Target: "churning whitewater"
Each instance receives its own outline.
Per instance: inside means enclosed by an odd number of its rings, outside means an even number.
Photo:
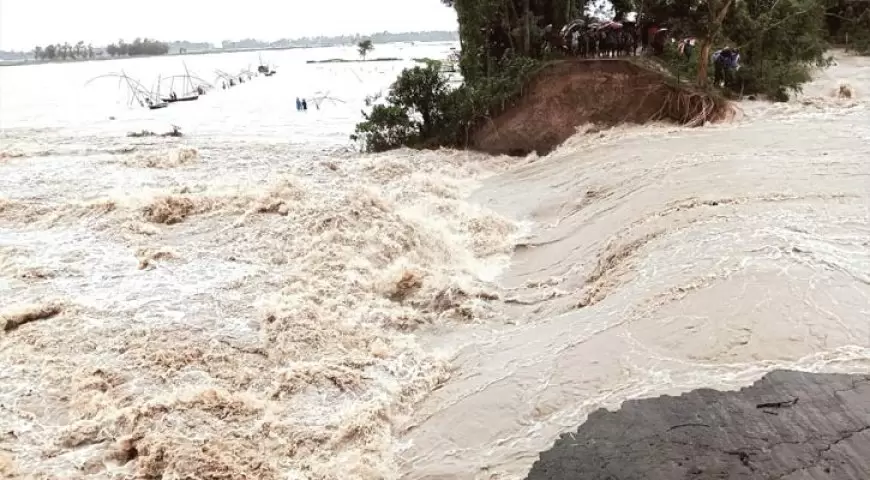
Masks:
[[[561,432],[573,430],[596,407],[617,407],[623,400],[705,387],[733,388],[748,384],[772,368],[870,372],[870,61],[844,56],[789,104],[745,103],[732,123],[696,129],[669,126],[627,127],[574,137],[548,157],[522,159],[455,152],[400,151],[374,156],[309,149],[267,138],[191,134],[181,139],[126,138],[97,131],[20,127],[3,130],[0,161],[0,473],[13,478],[240,478],[259,479],[520,478]],[[837,96],[842,84],[848,84],[853,98]]]
[[[493,279],[505,262],[517,228],[510,222],[464,201],[488,160],[460,154],[411,153],[363,159],[348,156],[308,164],[309,172],[271,172],[258,179],[257,168],[238,161],[217,177],[211,165],[224,159],[206,146],[181,150],[160,141],[146,154],[107,157],[100,174],[75,161],[53,166],[50,158],[22,157],[14,162],[23,188],[2,202],[2,284],[19,305],[4,305],[2,429],[14,433],[2,443],[13,456],[17,471],[47,478],[128,473],[161,478],[283,478],[289,470],[301,478],[382,478],[394,475],[392,420],[449,377],[445,356],[421,349],[413,332],[433,325],[486,321],[495,315]],[[136,175],[111,174],[132,164],[174,171],[171,176],[154,175],[147,189]],[[291,158],[293,152],[274,150],[247,153],[262,158]]]

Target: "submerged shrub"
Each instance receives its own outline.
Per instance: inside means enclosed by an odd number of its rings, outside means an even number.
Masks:
[[[401,147],[401,146],[414,144],[419,136],[419,128],[416,122],[411,119],[407,110],[397,105],[375,105],[370,113],[363,112],[364,121],[356,125],[355,133],[351,135],[351,139],[362,143],[365,151],[372,152],[380,152]]]
[[[369,113],[363,112],[364,121],[357,124],[352,140],[360,142],[364,152],[379,152],[404,146],[415,148],[453,147],[460,148],[467,146],[470,133],[478,123],[502,111],[521,95],[523,87],[542,63],[526,57],[506,57],[499,62],[501,75],[484,77],[473,83],[466,83],[456,87],[449,86],[449,77],[442,73],[440,62],[428,60],[425,65],[404,70],[390,88],[385,104],[375,105]]]

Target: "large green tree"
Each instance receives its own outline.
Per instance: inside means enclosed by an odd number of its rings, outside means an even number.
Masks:
[[[391,88],[386,105],[376,105],[357,127],[355,137],[372,150],[383,150],[403,145],[420,147],[438,145],[463,146],[475,128],[505,109],[521,94],[526,83],[538,70],[551,53],[547,46],[559,45],[558,33],[564,25],[586,12],[587,0],[440,0],[448,7],[456,9],[461,47],[460,65],[464,85],[454,90],[447,89],[436,64],[405,70]],[[687,59],[671,50],[664,58],[664,65],[705,86],[709,83],[709,65],[712,51],[727,44],[740,48],[742,66],[729,86],[745,93],[760,93],[783,99],[789,90],[796,90],[809,79],[813,67],[823,64],[828,32],[825,26],[827,2],[854,0],[614,0],[613,6],[617,16],[632,11],[640,13],[642,21],[667,22],[670,30],[680,36],[694,36],[701,42],[694,57]]]
[[[812,68],[818,65],[824,65],[827,47],[824,3],[818,0],[744,0],[736,3],[724,26],[724,34],[729,42],[739,47],[745,59],[745,66],[738,74],[743,89],[749,92],[759,92],[779,97],[785,90],[797,90],[804,83],[810,80]]]
[[[586,0],[441,0],[444,4],[456,10],[458,22],[462,55],[460,66],[465,80],[473,82],[483,77],[499,75],[505,56],[521,56],[531,58],[543,58],[546,53],[544,46],[558,40],[558,31],[571,20],[581,15],[586,5]]]
[[[695,36],[698,40],[697,53],[691,64],[686,66],[700,84],[707,84],[709,77],[709,63],[713,50],[729,44],[740,49],[742,69],[737,73],[738,87],[745,93],[762,93],[782,97],[785,91],[799,89],[801,84],[809,79],[812,68],[823,63],[829,33],[826,28],[826,2],[842,0],[622,0],[618,8],[639,11],[648,18],[667,23],[678,36]]]

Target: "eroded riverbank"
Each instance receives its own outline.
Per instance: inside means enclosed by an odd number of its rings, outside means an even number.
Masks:
[[[623,128],[574,138],[549,156],[488,180],[475,199],[506,216],[534,221],[536,234],[517,249],[503,285],[515,299],[511,314],[518,325],[465,340],[451,380],[425,400],[405,427],[405,478],[523,478],[538,455],[562,432],[574,431],[590,412],[600,407],[617,408],[624,400],[686,391],[702,387],[733,389],[748,384],[773,368],[839,372],[870,372],[870,188],[870,113],[865,92],[870,92],[870,66],[866,59],[846,57],[807,88],[806,95],[790,104],[746,103],[737,122],[694,130],[669,127]],[[852,99],[837,98],[838,87],[847,82],[857,93]]]

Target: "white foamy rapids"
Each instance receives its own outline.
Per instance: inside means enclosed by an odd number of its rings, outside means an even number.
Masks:
[[[744,103],[739,121],[695,130],[662,126],[617,128],[595,136],[576,136],[548,157],[487,180],[475,200],[509,216],[535,222],[535,236],[520,245],[502,281],[516,325],[464,340],[450,381],[417,406],[415,415],[402,427],[404,479],[522,479],[537,458],[562,433],[573,431],[597,408],[616,408],[627,399],[678,393],[701,387],[732,389],[749,384],[771,369],[784,368],[823,372],[870,372],[870,89],[870,58],[841,57],[796,99],[788,104]],[[852,98],[839,96],[839,85],[849,84]]]
[[[401,152],[373,157],[298,155],[291,146],[160,139],[144,145],[140,140],[118,140],[110,148],[123,150],[132,141],[136,152],[93,154],[84,159],[63,155],[24,155],[6,159],[0,204],[0,290],[6,300],[0,311],[0,453],[0,472],[37,478],[277,478],[370,479],[396,477],[393,426],[419,400],[450,377],[444,352],[421,348],[414,332],[435,327],[500,321],[494,279],[506,265],[518,230],[513,222],[465,200],[482,178],[500,169],[505,160],[453,152]]]

